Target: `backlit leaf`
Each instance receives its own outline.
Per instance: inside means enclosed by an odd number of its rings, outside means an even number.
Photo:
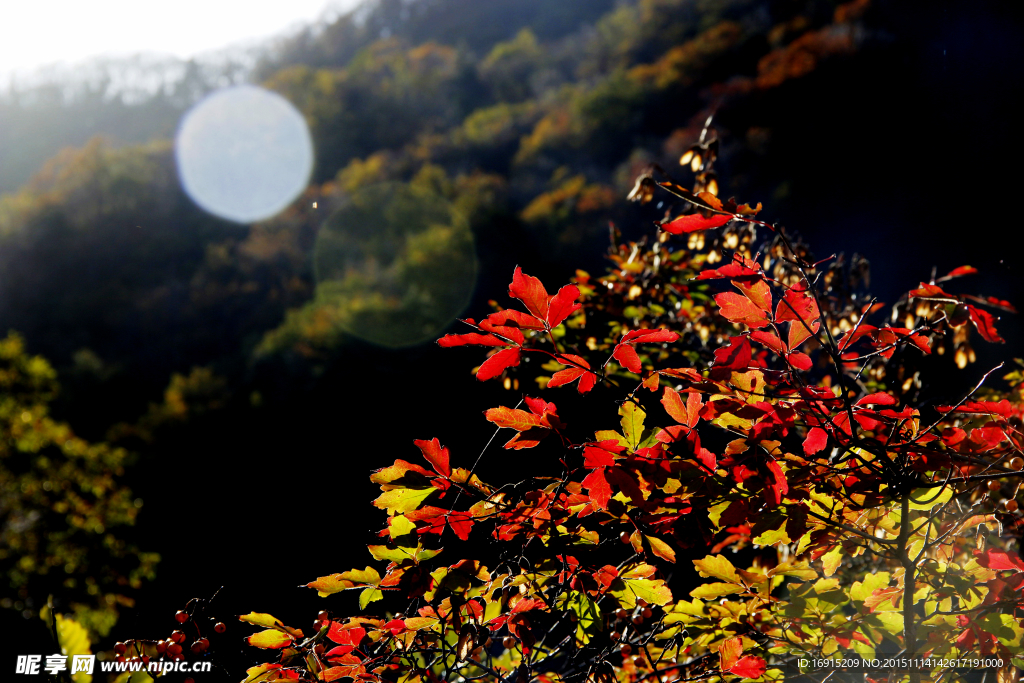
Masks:
[[[513,280],[509,287],[509,295],[523,302],[531,314],[542,320],[547,319],[548,309],[548,293],[538,278],[526,275],[517,265],[514,272]]]
[[[268,629],[247,637],[246,642],[250,645],[260,648],[269,649],[280,649],[289,645],[293,642],[293,638],[289,635],[281,631],[274,629]]]

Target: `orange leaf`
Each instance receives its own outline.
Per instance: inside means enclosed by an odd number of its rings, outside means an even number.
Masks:
[[[724,317],[733,322],[745,324],[755,329],[767,326],[769,321],[764,311],[747,297],[733,292],[726,292],[715,295],[715,301],[719,306]]]
[[[485,413],[486,419],[502,428],[510,428],[521,432],[537,427],[549,428],[543,417],[526,411],[504,407],[490,408]]]

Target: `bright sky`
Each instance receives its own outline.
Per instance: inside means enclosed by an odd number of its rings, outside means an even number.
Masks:
[[[333,8],[355,6],[354,0],[160,0],[4,0],[0,4],[0,74],[19,72],[60,61],[71,63],[102,54],[127,54],[145,51],[168,53],[184,58],[249,39],[268,37],[301,22],[315,20],[329,5]]]

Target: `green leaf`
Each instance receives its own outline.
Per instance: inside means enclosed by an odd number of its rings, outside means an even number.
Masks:
[[[377,507],[387,509],[389,514],[410,512],[418,508],[425,499],[438,490],[433,487],[421,489],[398,488],[385,492],[372,503]]]
[[[646,415],[645,411],[634,403],[630,401],[623,403],[618,412],[621,417],[620,423],[623,429],[623,434],[630,449],[635,451],[641,442],[644,428],[644,422]]]

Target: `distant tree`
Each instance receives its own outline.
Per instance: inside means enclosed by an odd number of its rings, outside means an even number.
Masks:
[[[58,393],[55,372],[44,358],[27,355],[21,338],[10,334],[0,342],[0,573],[5,577],[0,585],[0,607],[37,618],[50,599],[55,612],[72,618],[95,636],[105,636],[117,620],[120,609],[134,605],[133,594],[145,580],[153,578],[159,555],[143,551],[125,539],[125,529],[133,525],[142,504],[122,482],[131,457],[125,450],[102,443],[90,443],[75,436],[68,424],[51,419],[48,406]]]

